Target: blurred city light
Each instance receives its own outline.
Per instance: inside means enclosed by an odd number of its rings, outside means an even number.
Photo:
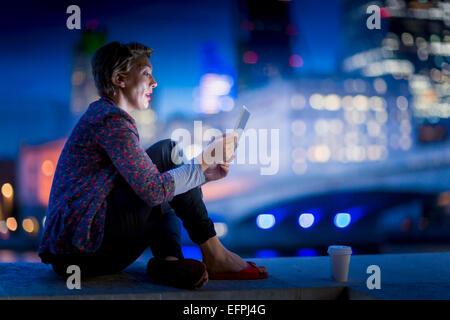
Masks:
[[[9,217],[8,219],[7,217],[6,224],[7,228],[11,231],[16,231],[18,226],[16,219],[13,217]]]
[[[200,83],[201,89],[205,91],[205,94],[217,96],[226,95],[230,92],[231,87],[233,84],[233,80],[229,76],[214,74],[206,74],[201,77]]]
[[[0,221],[0,239],[3,240],[8,240],[10,237],[10,233],[4,225],[5,222],[4,221]],[[1,263],[2,262],[4,261],[0,259]]]
[[[42,164],[41,167],[42,173],[46,176],[52,176],[54,172],[54,167],[53,162],[49,160],[45,160]]]
[[[351,215],[347,213],[339,213],[335,215],[334,219],[334,223],[336,227],[340,228],[344,228],[348,226],[350,224],[351,220]]]
[[[1,190],[2,194],[5,198],[12,198],[14,193],[12,185],[9,183],[4,183],[2,186]]]
[[[299,160],[301,161],[296,161],[296,162],[292,164],[292,170],[293,170],[295,174],[300,175],[304,174],[307,170],[308,166],[306,162],[303,161],[305,160]]]
[[[387,85],[385,81],[381,78],[376,78],[374,81],[373,86],[374,84],[374,88],[378,94],[385,94],[387,89]]]
[[[29,218],[25,218],[22,222],[22,226],[24,230],[28,233],[33,234],[37,234],[39,230],[39,225],[35,217],[27,217]]]
[[[300,55],[295,54],[293,55],[291,55],[290,59],[289,57],[289,62],[290,66],[295,68],[299,68],[303,66],[303,60]]]
[[[248,64],[253,64],[257,63],[258,59],[258,55],[254,52],[252,51],[248,51],[246,52],[245,52],[243,57],[243,61]]]
[[[225,236],[227,234],[228,230],[227,224],[222,222],[215,222],[214,225],[215,230],[218,237],[221,238]]]
[[[313,214],[309,213],[301,213],[299,217],[298,222],[301,227],[307,229],[305,228],[310,228],[313,224],[315,219]]]
[[[0,261],[4,263],[11,263],[18,262],[17,255],[14,251],[10,250],[0,250]],[[2,234],[0,230],[0,232],[0,237]],[[0,225],[1,227],[1,222]]]
[[[319,110],[323,108],[324,104],[324,99],[322,95],[316,93],[311,95],[309,101],[312,108],[315,109]]]
[[[301,120],[294,120],[291,124],[291,129],[295,136],[300,136],[304,135],[305,131],[306,131],[306,127],[305,123]]]
[[[272,228],[275,224],[275,216],[271,214],[261,214],[257,216],[256,223],[259,228],[264,229],[268,229]]]
[[[438,205],[442,207],[449,206],[450,206],[450,191],[445,191],[447,192],[443,192],[438,195]]]
[[[268,249],[263,249],[257,251],[254,256],[257,258],[274,258],[279,256],[278,252],[276,250]]]
[[[307,257],[318,256],[318,251],[316,249],[312,248],[301,248],[303,249],[299,249],[296,253],[296,256],[303,257]]]
[[[305,108],[306,102],[304,95],[298,94],[293,94],[291,98],[291,105],[293,109],[301,110],[301,109]]]
[[[222,110],[225,111],[229,111],[233,109],[234,105],[234,100],[228,95],[233,85],[233,80],[230,76],[210,73],[205,74],[201,77],[199,89],[199,111],[203,113],[210,114],[217,113]]]
[[[7,224],[6,225],[5,221],[0,221],[0,234],[5,235],[5,236],[8,235],[8,231]]]
[[[84,81],[86,76],[84,71],[75,71],[72,75],[72,85],[77,86],[81,85]]]

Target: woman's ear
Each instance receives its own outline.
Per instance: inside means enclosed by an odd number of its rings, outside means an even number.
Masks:
[[[125,77],[122,75],[118,73],[114,73],[112,77],[112,81],[114,85],[120,88],[125,88]]]

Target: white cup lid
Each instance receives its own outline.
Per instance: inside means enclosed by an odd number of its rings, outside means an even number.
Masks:
[[[336,255],[345,255],[352,254],[352,250],[350,246],[337,245],[333,245],[328,247],[328,254],[331,255],[331,254]]]

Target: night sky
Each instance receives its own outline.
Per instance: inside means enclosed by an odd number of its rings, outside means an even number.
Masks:
[[[199,84],[200,76],[206,72],[202,69],[201,52],[206,42],[214,45],[223,64],[232,70],[237,68],[236,29],[238,25],[234,1],[139,1],[133,0],[124,2],[104,1],[60,1],[56,2],[14,1],[2,5],[0,24],[0,37],[2,44],[0,55],[0,69],[6,77],[0,78],[0,114],[10,114],[4,109],[19,108],[21,113],[29,115],[40,111],[42,101],[50,101],[69,108],[70,101],[73,48],[79,39],[80,30],[67,30],[66,21],[69,16],[65,9],[72,4],[77,4],[81,9],[82,28],[90,20],[94,19],[107,28],[108,34],[107,41],[117,40],[123,42],[137,41],[154,48],[154,53],[151,59],[158,84],[158,116],[163,119],[176,112],[192,116],[192,90]],[[292,1],[292,20],[300,29],[299,43],[292,43],[293,49],[299,51],[305,61],[302,73],[334,73],[338,67],[339,0],[320,1]],[[11,128],[12,122],[18,125],[12,127],[22,131],[17,109],[13,116],[0,117],[1,137],[11,136],[11,132],[6,132],[6,127]],[[10,137],[0,151],[0,157],[11,154],[18,142]]]

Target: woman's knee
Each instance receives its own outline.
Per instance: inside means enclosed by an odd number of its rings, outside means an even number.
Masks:
[[[163,229],[168,232],[175,235],[179,238],[181,237],[181,222],[179,218],[175,213],[174,209],[169,209],[171,210],[165,213],[163,218],[164,220]]]
[[[182,149],[180,148],[178,143],[170,139],[165,139],[157,142],[148,148],[146,151],[153,163],[157,165],[159,171],[162,172],[172,169],[182,164],[184,159]]]
[[[173,147],[175,145],[175,141],[174,141],[170,139],[164,139],[155,143],[149,147],[146,151],[149,152],[157,151],[159,152],[166,151],[170,151]]]

